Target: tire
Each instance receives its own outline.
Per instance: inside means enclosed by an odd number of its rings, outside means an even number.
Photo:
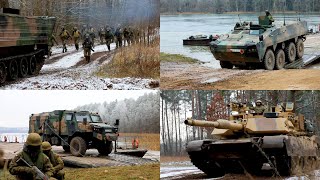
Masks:
[[[264,66],[266,70],[273,70],[275,66],[275,56],[272,50],[270,49],[269,48],[266,52],[264,59]]]
[[[287,47],[286,45],[285,52],[287,61],[291,63],[292,62],[294,62],[296,58],[296,53],[297,55],[296,51],[296,47],[294,43],[292,42],[291,41]]]
[[[6,67],[4,63],[1,62],[0,65],[0,85],[4,83],[6,81],[7,73]]]
[[[23,78],[27,76],[28,74],[29,64],[27,58],[26,59],[25,57],[21,59],[19,63],[19,76]]]
[[[71,140],[70,144],[71,148],[70,146],[70,150],[72,154],[72,155],[77,156],[84,156],[86,152],[87,148],[87,147],[86,143],[84,139],[80,137],[75,137]]]
[[[229,69],[233,69],[233,64],[227,61],[220,61],[220,64],[221,68]]]
[[[285,53],[282,49],[278,49],[276,52],[275,61],[275,69],[280,70],[284,68],[286,59],[285,57]]]
[[[9,76],[9,79],[12,80],[16,80],[18,77],[18,71],[19,73],[18,68],[18,64],[16,60],[11,60],[9,63],[9,70],[8,68],[9,74],[8,72]]]
[[[37,57],[34,56],[30,57],[29,62],[29,74],[31,75],[35,75],[37,70],[37,65],[36,58]]]
[[[63,148],[65,152],[70,152],[70,146],[68,145],[64,145]]]
[[[296,59],[301,59],[303,57],[304,53],[304,44],[302,39],[298,39],[297,43],[296,44],[296,57],[297,55]]]
[[[107,141],[107,143],[105,144],[101,144],[101,145],[97,147],[97,149],[100,155],[108,155],[112,152],[113,146],[113,145],[112,141]]]

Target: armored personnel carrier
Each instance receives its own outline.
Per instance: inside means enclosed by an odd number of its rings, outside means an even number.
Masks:
[[[56,19],[53,17],[29,17],[21,16],[19,10],[7,8],[2,8],[0,11],[0,85],[9,80],[15,80],[19,77],[23,78],[29,75],[37,75],[40,71],[44,63],[45,57],[50,51],[50,46],[49,39],[51,36],[55,25]]]
[[[237,24],[232,32],[226,35],[222,36],[217,40],[210,43],[210,49],[216,60],[219,60],[222,68],[232,69],[234,66],[247,68],[248,67],[253,67],[257,68],[262,67],[268,70],[279,69],[283,69],[287,63],[291,63],[303,57],[304,53],[304,42],[308,33],[307,21],[298,21],[290,24],[279,26],[270,24],[269,19],[265,16],[259,16],[259,24],[256,25],[251,23],[241,25]]]
[[[261,115],[251,112],[245,104],[231,103],[231,114],[229,120],[220,119],[216,121],[209,121],[188,119],[184,121],[186,125],[204,127],[210,127],[214,128],[212,132],[212,139],[198,140],[188,142],[186,149],[190,157],[193,164],[209,176],[216,177],[222,176],[227,173],[239,173],[248,172],[256,175],[270,173],[277,175],[277,176],[299,174],[318,168],[319,148],[319,137],[314,134],[312,124],[304,119],[304,115],[296,115],[293,111],[294,103],[288,103],[271,107]]]
[[[36,133],[41,134],[43,141],[49,141],[51,145],[62,146],[65,151],[70,151],[75,156],[84,156],[87,149],[96,148],[100,154],[107,155],[111,153],[113,148],[113,144],[112,141],[116,141],[119,135],[118,130],[119,120],[116,120],[116,123],[114,125],[110,125],[103,122],[99,114],[93,113],[86,111],[76,111],[60,110],[56,110],[56,111],[40,113],[41,114],[31,114],[29,121],[29,133]]]

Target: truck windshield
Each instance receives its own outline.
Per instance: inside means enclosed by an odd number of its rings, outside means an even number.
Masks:
[[[100,117],[101,116],[95,115],[91,115],[92,122],[97,123],[98,122],[102,122],[102,121]]]
[[[89,123],[90,119],[90,118],[88,114],[76,114],[75,117],[76,115],[76,120],[79,122],[83,122],[85,118],[86,118]]]

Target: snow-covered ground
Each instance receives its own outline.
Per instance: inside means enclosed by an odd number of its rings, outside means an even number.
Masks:
[[[81,47],[79,51],[76,51],[74,46],[68,46],[68,52],[62,55],[62,47],[56,47],[52,49],[52,55],[43,67],[38,76],[19,80],[11,84],[5,86],[1,89],[23,89],[38,90],[42,89],[51,90],[104,90],[112,89],[117,90],[128,90],[151,89],[149,83],[155,81],[151,79],[134,78],[130,77],[124,78],[102,78],[95,75],[100,66],[110,62],[112,55],[107,56],[108,54],[106,45],[97,45],[94,49],[93,53],[102,52],[106,52],[106,54],[87,64],[76,66],[80,61],[84,60],[83,51]],[[111,49],[115,50],[115,44],[111,44]],[[55,61],[50,62],[53,58]]]

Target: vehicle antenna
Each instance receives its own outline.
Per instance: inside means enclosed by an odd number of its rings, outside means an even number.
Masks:
[[[240,14],[238,14],[238,19],[239,17],[240,24],[242,24],[240,16]]]
[[[283,12],[284,20],[284,24],[282,25],[286,26],[286,23],[285,19],[286,21],[285,14],[286,2],[284,0]]]
[[[298,21],[300,21],[300,10],[301,4],[301,0],[299,1],[299,5],[298,14],[299,12],[298,17]]]

